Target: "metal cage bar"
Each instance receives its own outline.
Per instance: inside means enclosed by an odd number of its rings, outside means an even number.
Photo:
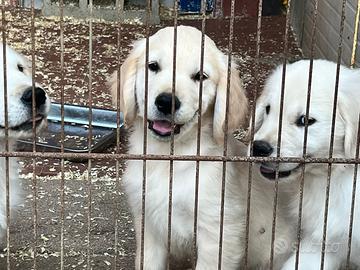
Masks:
[[[177,48],[177,37],[178,15],[178,1],[174,1],[174,16],[173,47],[172,77],[171,94],[172,98],[171,103],[171,126],[175,125],[174,119],[175,115],[175,104],[176,82],[176,66],[177,60],[176,62]],[[174,170],[174,161],[169,160],[169,180],[168,203],[168,218],[167,249],[167,254],[168,268],[170,267],[171,245],[172,221],[172,212],[173,192]],[[170,149],[170,155],[174,155],[174,129],[171,130]]]
[[[305,121],[304,137],[303,150],[303,157],[306,157],[307,149],[308,130],[309,124],[308,126],[308,121],[310,110],[310,106],[312,86],[313,61],[315,44],[315,40],[316,26],[318,10],[318,0],[315,0],[315,3],[313,19],[313,25],[311,33],[311,46],[310,59],[309,70],[308,87],[306,104]],[[299,186],[299,203],[298,214],[297,235],[295,269],[296,270],[298,269],[300,257],[301,234],[302,218],[303,202],[303,198],[305,175],[305,163],[301,167],[302,173]]]
[[[2,21],[3,29],[2,27],[3,52],[2,50],[3,56],[3,74],[2,74],[4,81],[3,85],[4,89],[4,96],[3,94],[4,102],[4,107],[5,141],[5,152],[9,153],[9,133],[8,110],[8,100],[7,77],[7,72],[6,41],[7,37],[6,32],[5,6],[5,0],[2,0],[2,7],[1,11],[2,17]],[[10,171],[9,157],[5,157],[5,170],[6,192],[6,223],[7,227],[6,232],[6,246],[7,250],[6,254],[7,270],[11,269],[10,268],[10,254],[11,256],[10,247],[10,217],[11,219],[10,212],[10,178],[9,169]]]
[[[198,157],[201,153],[201,123],[202,107],[203,85],[203,77],[204,61],[205,39],[206,14],[206,4],[207,4],[206,0],[202,0],[201,3],[201,42],[200,47],[201,45],[200,62],[200,71],[199,94],[197,127],[197,143],[196,154]],[[192,258],[193,262],[192,265],[192,269],[195,270],[197,257],[197,238],[198,232],[197,228],[198,224],[198,212],[200,176],[200,161],[196,161],[195,172],[195,183],[194,206],[194,216],[193,233]]]
[[[143,159],[143,171],[142,194],[142,206],[141,229],[141,241],[140,264],[140,270],[144,269],[144,246],[145,238],[144,236],[145,232],[146,220],[145,216],[146,204],[146,188],[147,162],[146,164],[147,159]],[[144,110],[144,116],[143,127],[144,131],[143,136],[143,153],[146,157],[147,153],[147,135],[148,135],[147,131],[148,105],[148,83],[149,81],[148,70],[146,67],[145,72],[145,77],[144,88],[145,86],[144,101],[145,105]],[[150,8],[151,4],[151,0],[147,0],[146,19],[146,35],[145,62],[145,66],[147,66],[149,62],[149,39],[150,33],[149,20],[151,11]]]
[[[162,160],[197,161],[216,161],[239,162],[273,162],[296,163],[322,163],[345,164],[360,164],[360,158],[340,158],[334,157],[330,158],[296,157],[262,157],[240,156],[235,155],[233,156],[205,155],[166,155],[146,154],[148,155],[140,154],[134,154],[90,153],[71,153],[67,152],[63,153],[59,152],[17,152],[19,151],[5,152],[0,152],[0,157],[30,157],[66,159],[88,159],[99,160],[112,159],[110,158],[121,160]]]
[[[338,50],[338,57],[337,62],[336,77],[334,89],[334,97],[332,117],[331,133],[329,149],[329,155],[330,159],[333,155],[334,139],[336,120],[337,105],[340,71],[341,60],[342,46],[344,27],[345,17],[345,8],[346,0],[343,0],[342,5],[341,19],[340,28]],[[325,209],[324,215],[323,230],[323,234],[321,250],[321,264],[320,268],[323,270],[325,265],[326,245],[327,230],[328,216],[328,210],[330,193],[331,181],[332,165],[331,161],[328,165],[328,170],[326,190]]]
[[[224,146],[223,151],[223,155],[224,157],[228,156],[228,131],[229,129],[228,124],[229,104],[231,79],[232,65],[233,42],[234,36],[234,31],[235,9],[235,0],[231,0],[231,8],[229,26],[228,54],[227,61],[226,99],[225,119],[223,128],[224,132],[224,137],[223,142]],[[218,270],[222,270],[222,254],[223,246],[224,224],[225,207],[226,185],[227,161],[223,161],[222,168],[221,192],[220,215],[219,249]]]
[[[88,152],[91,153],[91,147],[93,139],[93,132],[92,121],[93,117],[92,111],[93,107],[92,84],[93,66],[92,62],[93,62],[93,6],[93,0],[89,0],[89,20],[88,24],[89,34],[89,42],[88,47],[89,51],[88,76],[88,95],[89,117],[89,122],[88,145]],[[92,258],[91,235],[91,225],[92,217],[91,219],[92,205],[92,177],[91,173],[92,169],[92,159],[88,159],[87,174],[87,190],[88,194],[87,207],[88,212],[87,219],[87,269],[92,269]]]
[[[256,40],[256,45],[255,66],[256,66],[254,75],[255,79],[255,86],[252,101],[251,107],[250,130],[250,137],[249,150],[250,156],[253,156],[253,146],[255,130],[256,103],[258,95],[259,90],[259,86],[260,50],[261,35],[262,19],[262,14],[263,0],[258,0],[258,6]],[[252,192],[253,170],[253,162],[249,162],[248,177],[248,184],[247,182],[248,188],[247,192],[246,213],[246,221],[245,238],[246,246],[245,244],[244,261],[244,268],[247,269],[248,265],[249,241],[250,226],[251,210],[251,196]]]
[[[32,132],[33,148],[33,152],[36,152],[36,123],[35,118],[36,114],[35,83],[35,49],[36,51],[35,42],[36,44],[35,37],[35,5],[34,0],[31,0],[31,49],[32,71],[31,75],[32,81],[31,85],[32,89]],[[33,232],[34,236],[33,249],[34,252],[33,267],[34,270],[38,269],[37,266],[38,244],[38,208],[37,210],[38,204],[38,193],[36,173],[36,158],[33,158],[32,166],[33,172],[32,180],[33,200]]]
[[[65,133],[64,128],[65,124],[64,117],[65,119],[64,104],[65,100],[64,79],[65,74],[64,71],[64,15],[63,10],[64,12],[64,0],[60,0],[60,23],[59,21],[60,27],[60,47],[61,51],[60,60],[61,86],[61,147],[61,153],[65,153],[64,152]],[[65,161],[62,157],[61,162],[60,172],[61,176],[60,183],[60,202],[61,206],[60,213],[60,242],[61,240],[60,247],[60,269],[63,270],[64,268],[65,244],[64,232],[65,214],[65,172],[64,165]]]
[[[354,173],[352,191],[352,200],[350,212],[349,222],[348,243],[348,248],[345,269],[350,269],[350,263],[352,247],[353,228],[355,207],[356,192],[357,186],[358,169],[358,165],[356,163],[354,166]],[[352,68],[355,66],[355,62],[357,50],[358,33],[359,27],[360,4],[360,1],[357,2],[357,7],[355,21],[355,26],[353,40],[353,44],[351,58],[350,67]],[[357,132],[357,140],[356,145],[355,158],[359,157],[360,132],[360,114],[359,116]]]
[[[355,207],[356,192],[357,184],[358,168],[358,164],[354,164],[354,173],[352,189],[352,200],[350,213],[349,222],[348,244],[348,249],[345,267],[345,269],[350,269],[350,265],[351,253],[352,246],[353,226]],[[360,134],[360,114],[359,117],[357,129],[357,141],[356,146],[355,157],[359,157]]]
[[[116,50],[117,56],[117,63],[116,97],[116,106],[117,120],[116,127],[117,125],[116,132],[116,154],[120,153],[120,137],[122,133],[120,127],[120,115],[121,109],[120,105],[121,93],[120,89],[121,85],[121,54],[122,50],[121,46],[122,34],[122,23],[123,5],[123,1],[117,1],[117,13],[118,17],[117,28],[117,46]],[[114,227],[115,225],[114,246],[114,269],[118,268],[117,267],[118,253],[118,239],[119,235],[118,228],[118,216],[119,208],[118,210],[118,203],[116,206],[115,215],[114,220],[115,218]],[[118,195],[120,177],[119,171],[120,167],[119,160],[116,160],[116,191]]]
[[[284,38],[284,46],[283,53],[284,55],[282,67],[281,89],[280,98],[280,110],[278,122],[277,147],[276,148],[276,156],[280,157],[281,153],[282,131],[283,113],[285,90],[286,66],[288,49],[288,45],[290,22],[290,14],[291,0],[288,0],[288,6],[286,12],[286,20]],[[278,203],[279,183],[279,162],[276,163],[275,180],[274,190],[273,213],[272,232],[271,241],[270,264],[270,269],[273,269],[274,255],[274,245],[276,237],[276,229],[277,207]]]

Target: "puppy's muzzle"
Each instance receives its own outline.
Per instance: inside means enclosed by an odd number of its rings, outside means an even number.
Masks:
[[[43,89],[39,87],[35,87],[33,92],[32,87],[27,87],[24,91],[20,99],[23,105],[27,108],[28,114],[28,119],[25,119],[21,124],[14,126],[9,125],[9,129],[16,131],[27,131],[31,130],[33,126],[34,121],[36,127],[40,126],[46,119],[47,115],[46,106],[47,97],[46,93]],[[33,105],[35,108],[35,115],[33,115],[33,109],[32,111]],[[4,126],[0,126],[0,128],[4,128]]]
[[[35,87],[34,91],[34,95],[35,97],[33,99],[33,91],[32,87],[28,87],[24,92],[21,98],[22,103],[31,108],[32,108],[33,104],[33,101],[35,101],[35,108],[39,111],[46,102],[47,98],[45,91],[41,88],[39,87]]]
[[[167,138],[171,136],[172,130],[175,134],[179,134],[181,127],[185,124],[181,123],[172,123],[171,118],[173,102],[174,104],[174,113],[180,109],[181,103],[179,99],[175,95],[174,100],[171,93],[160,93],[156,98],[154,103],[158,111],[158,119],[150,120],[148,118],[148,124],[149,122],[148,128],[154,132],[157,135],[163,138]]]
[[[172,94],[170,93],[162,93],[157,96],[155,100],[155,104],[158,110],[159,111],[165,115],[168,115],[172,113],[172,101],[173,103]],[[174,108],[176,112],[179,108],[180,108],[181,104],[180,100],[175,96],[175,101],[174,99],[175,106]]]
[[[253,144],[253,156],[262,157],[266,157],[270,156],[273,152],[274,149],[273,148],[268,142],[260,140],[255,140]]]
[[[277,167],[275,163],[269,162],[262,162],[260,165],[260,173],[266,178],[270,180],[272,180],[276,179],[276,177],[280,178],[284,178],[289,176],[291,175],[293,171],[297,170],[300,166],[301,165],[298,165],[290,169],[283,170],[285,169],[283,168],[275,168]],[[273,153],[274,149],[268,142],[260,140],[256,140],[253,144],[253,156],[262,157],[267,157],[271,155]]]

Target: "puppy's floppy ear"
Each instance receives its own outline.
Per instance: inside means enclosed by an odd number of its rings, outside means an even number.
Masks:
[[[357,142],[358,125],[359,115],[359,110],[357,109],[360,105],[356,103],[353,99],[345,95],[339,95],[338,103],[340,116],[344,123],[345,128],[344,129],[344,149],[345,157],[350,158],[355,158]]]
[[[236,65],[232,62],[231,67],[229,94],[228,113],[227,121],[228,119],[228,125],[227,132],[231,133],[241,126],[246,124],[246,121],[248,109],[248,102],[246,97],[245,92],[242,86],[242,82],[239,75],[239,71],[236,69]],[[228,73],[227,66],[225,63],[222,68],[219,81],[216,92],[216,98],[214,111],[213,126],[213,135],[215,139],[218,144],[223,144],[225,127],[226,104]]]
[[[145,43],[143,39],[134,43],[134,47],[122,65],[119,77],[117,71],[114,72],[108,81],[112,97],[113,104],[117,107],[118,94],[120,94],[120,109],[124,114],[125,123],[127,126],[132,124],[136,116],[136,111],[137,109],[135,93],[135,87],[137,68],[137,64],[144,51]],[[120,91],[118,91],[118,83],[120,79]]]

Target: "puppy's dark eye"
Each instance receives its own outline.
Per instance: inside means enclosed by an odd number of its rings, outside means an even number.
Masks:
[[[266,110],[266,114],[269,114],[270,110],[270,105],[267,105],[265,109]]]
[[[148,65],[149,70],[154,71],[152,72],[157,72],[161,69],[160,68],[159,64],[155,61],[153,62],[149,62]]]
[[[300,127],[304,127],[305,125],[306,120],[306,116],[304,115],[303,115],[299,117],[296,122],[296,125]],[[308,126],[309,126],[315,123],[316,121],[316,119],[309,117],[308,120]]]
[[[195,74],[193,74],[192,79],[195,81],[200,81],[201,74],[200,71]],[[207,79],[208,79],[208,75],[205,73],[204,72],[202,76],[203,81]]]
[[[20,64],[18,64],[17,67],[20,72],[24,72],[24,67]]]

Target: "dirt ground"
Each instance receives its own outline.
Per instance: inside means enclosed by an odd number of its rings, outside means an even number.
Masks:
[[[64,269],[88,269],[89,261],[92,269],[134,269],[133,263],[135,248],[134,231],[125,196],[121,188],[121,179],[116,179],[116,164],[114,160],[92,161],[90,173],[88,171],[88,162],[65,161],[64,170],[65,195],[64,200]],[[11,226],[10,269],[32,269],[36,263],[36,269],[60,269],[61,231],[61,171],[60,160],[20,159],[23,168],[21,172],[21,181],[26,199],[17,212]],[[60,59],[60,27],[59,18],[45,18],[37,13],[35,21],[35,44],[36,80],[48,87],[49,93],[54,101],[60,101],[60,92],[63,84],[66,103],[88,105],[89,60],[89,22],[67,18],[64,23],[64,81],[61,80]],[[94,22],[92,29],[93,56],[92,61],[92,78],[93,106],[103,108],[111,108],[110,97],[106,90],[106,78],[117,68],[118,58],[122,62],[129,50],[132,41],[145,36],[145,26],[136,24],[121,24],[121,53],[119,57],[117,49],[118,25],[114,23]],[[234,55],[238,61],[242,79],[250,97],[256,86],[254,77],[255,71],[256,37],[257,18],[242,18],[235,20],[233,45]],[[264,79],[271,69],[283,60],[285,17],[263,17],[261,32],[259,77],[261,86]],[[13,9],[6,13],[7,43],[31,59],[31,14],[28,10]],[[206,32],[224,52],[227,52],[229,20],[223,19],[219,20],[209,19],[206,23]],[[301,57],[301,51],[297,48],[294,38],[290,36],[288,59],[293,60]],[[5,250],[0,255],[0,269],[8,269],[6,263],[6,254]],[[201,22],[194,20],[182,20],[178,23],[201,27]],[[165,25],[172,25],[172,20],[150,28],[151,33]],[[124,152],[126,148],[126,141],[123,137],[119,151]],[[34,228],[34,213],[37,219],[36,234]],[[125,166],[121,162],[119,168],[120,175]],[[109,146],[108,152],[116,151],[113,146]],[[33,162],[35,162],[35,177],[33,177]],[[90,230],[90,244],[86,241]],[[182,269],[182,265],[176,265],[175,269]]]

